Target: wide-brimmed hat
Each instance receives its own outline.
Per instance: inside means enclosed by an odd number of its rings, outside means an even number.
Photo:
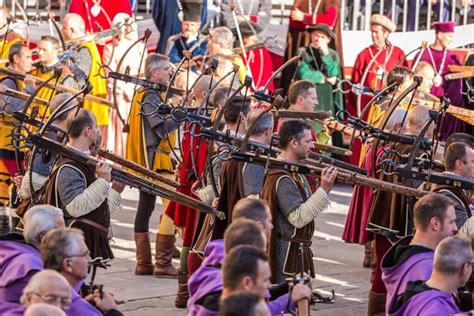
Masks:
[[[321,23],[322,24],[312,25],[307,27],[306,30],[310,32],[319,31],[325,33],[329,38],[334,39],[336,38],[335,34],[327,24]]]

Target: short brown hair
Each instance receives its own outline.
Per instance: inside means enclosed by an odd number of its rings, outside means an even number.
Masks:
[[[444,154],[445,166],[447,171],[451,171],[455,169],[455,164],[457,160],[461,160],[466,157],[467,151],[467,145],[463,143],[459,142],[453,142],[447,147],[445,152]]]
[[[64,259],[71,255],[78,246],[76,241],[78,238],[84,240],[83,233],[81,230],[74,228],[57,228],[47,233],[42,240],[41,247],[42,258],[45,269],[51,269],[62,273]]]
[[[40,41],[43,41],[50,42],[55,50],[59,50],[60,46],[60,43],[58,39],[52,36],[48,35],[43,35],[42,37],[41,35]]]
[[[226,230],[224,236],[224,246],[226,254],[236,247],[242,245],[252,246],[261,249],[265,246],[265,241],[261,231],[255,222],[249,219],[241,218],[231,223]]]
[[[416,228],[421,230],[426,231],[430,222],[432,218],[437,218],[442,222],[446,216],[446,211],[449,206],[455,206],[454,202],[449,198],[443,195],[436,193],[429,193],[417,201],[414,206],[414,223]]]
[[[307,97],[308,93],[308,89],[315,88],[315,86],[312,82],[305,80],[300,80],[295,82],[289,87],[288,96],[288,100],[290,104],[291,105],[295,104],[297,100],[298,96],[300,96]]]
[[[266,210],[269,208],[268,204],[265,200],[261,199],[253,198],[243,198],[238,201],[235,205],[233,209],[232,216],[232,222],[243,218],[261,222],[265,223],[268,215]]]
[[[254,247],[244,246],[239,246],[228,253],[225,258],[222,269],[222,277],[224,288],[234,290],[238,288],[239,284],[244,277],[248,276],[255,282],[257,282],[259,261],[267,262],[269,257],[260,249]]]

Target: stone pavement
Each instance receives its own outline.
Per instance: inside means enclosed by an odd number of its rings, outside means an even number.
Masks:
[[[318,218],[312,247],[318,282],[317,288],[323,294],[329,294],[332,288],[336,293],[336,304],[319,304],[315,307],[318,311],[313,311],[312,315],[366,315],[367,294],[370,286],[369,280],[370,270],[362,268],[363,246],[343,243],[340,237],[343,229],[352,192],[351,186],[336,186],[330,195],[332,205],[330,209]],[[126,189],[123,195],[123,208],[121,212],[114,214],[112,221],[114,229],[114,242],[112,246],[116,259],[112,261],[112,266],[106,270],[99,270],[96,282],[104,284],[106,288],[114,292],[117,299],[124,302],[118,307],[126,315],[165,315],[170,316],[186,314],[185,310],[174,308],[174,299],[177,287],[177,279],[160,279],[149,276],[137,276],[133,274],[135,261],[135,247],[133,237],[133,223],[137,206],[138,192],[133,189]],[[150,226],[153,240],[156,233],[162,208],[160,199],[157,197],[157,207],[152,217]],[[176,266],[180,263],[174,260]]]

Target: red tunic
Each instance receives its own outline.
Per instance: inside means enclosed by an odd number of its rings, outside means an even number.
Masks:
[[[391,46],[380,53],[372,64],[363,83],[362,78],[372,58],[377,55],[378,50],[373,44],[359,53],[355,62],[352,74],[351,82],[355,84],[361,84],[374,90],[379,90],[383,89],[383,84],[382,77],[377,75],[377,71],[385,69],[384,77],[386,77],[388,72],[394,69],[396,65],[400,62],[399,66],[408,66],[404,53],[398,46]],[[356,115],[357,95],[351,95],[350,102],[346,108],[352,115]],[[362,111],[371,98],[368,96],[362,96],[361,105],[361,109]]]
[[[269,52],[266,48],[262,48],[251,51],[246,51],[246,57],[252,74],[255,87],[257,90],[265,85],[270,77],[272,76],[273,71],[272,58]],[[271,92],[275,91],[274,90],[274,86],[272,81],[267,89]],[[246,60],[242,57],[244,64]]]
[[[201,179],[203,174],[206,162],[208,147],[208,143],[199,138],[194,138],[192,145],[191,142],[191,134],[188,132],[190,128],[188,123],[186,123],[184,136],[181,145],[183,156],[182,163],[180,167],[179,182],[181,185],[176,191],[197,199],[200,199],[191,192],[191,188],[195,181],[195,177],[192,179],[188,179],[190,173],[194,171],[191,156],[195,156],[195,165],[197,174],[197,178]],[[191,246],[196,224],[196,210],[182,205],[171,200],[165,212],[172,219],[177,227],[184,227],[183,240],[183,246],[187,247]],[[194,133],[200,133],[200,127],[196,126]]]
[[[109,30],[112,26],[105,15],[101,11],[95,18],[91,13],[91,9],[94,5],[93,0],[72,0],[70,6],[69,13],[76,13],[82,16],[85,22],[87,32],[99,32],[98,25],[104,30]],[[101,0],[99,4],[101,5],[112,21],[117,13],[126,13],[132,17],[132,12],[129,0]],[[103,51],[104,47],[101,45],[97,45],[101,56]]]

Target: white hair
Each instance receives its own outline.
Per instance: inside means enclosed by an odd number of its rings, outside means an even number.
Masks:
[[[50,283],[52,279],[58,280],[64,284],[68,289],[70,294],[70,286],[68,282],[65,277],[58,272],[54,270],[47,269],[38,272],[31,278],[26,286],[23,290],[22,295],[20,299],[20,303],[25,307],[27,303],[27,295],[31,293],[35,293],[39,292],[42,287],[46,284]]]
[[[63,214],[62,210],[56,207],[45,204],[40,205],[36,205],[30,208],[25,214],[23,218],[24,226],[24,230],[23,234],[26,241],[30,244],[35,246],[39,246],[41,242],[40,238],[42,234],[45,234],[52,229],[64,226]]]

